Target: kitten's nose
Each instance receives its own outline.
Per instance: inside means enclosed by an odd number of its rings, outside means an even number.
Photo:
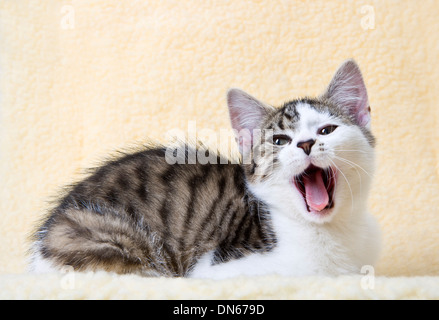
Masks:
[[[297,145],[298,148],[302,148],[307,155],[309,155],[311,151],[312,146],[315,144],[316,140],[314,140],[310,139],[310,140],[299,142]]]

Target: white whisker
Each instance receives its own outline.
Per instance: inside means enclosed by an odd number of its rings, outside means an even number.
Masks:
[[[358,167],[352,161],[342,158],[335,156],[337,159],[351,166],[351,168],[355,169],[356,172],[359,178],[360,186],[360,196],[362,193],[362,178],[360,173],[356,167]]]
[[[351,204],[352,208],[351,213],[353,213],[354,207],[354,202],[352,189],[348,180],[345,175],[339,167],[335,164],[333,160],[329,159],[335,167],[342,175],[346,181],[349,189],[350,190],[351,200]]]
[[[356,167],[360,168],[363,172],[364,172],[370,177],[372,177],[371,174],[362,167],[356,163],[352,161],[342,157],[335,155],[334,156],[335,158],[348,164],[355,168]]]
[[[364,153],[366,154],[370,152],[368,152],[363,150],[349,149],[333,149],[338,152],[338,151],[345,152],[353,152]]]

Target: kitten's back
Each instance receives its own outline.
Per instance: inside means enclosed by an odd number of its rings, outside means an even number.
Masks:
[[[105,270],[120,273],[137,273],[147,275],[182,276],[187,274],[200,256],[211,250],[215,250],[215,260],[219,262],[241,255],[248,251],[268,251],[273,245],[268,225],[264,222],[266,218],[260,204],[254,202],[245,185],[243,172],[240,164],[232,164],[217,156],[217,164],[193,164],[181,163],[169,164],[166,160],[166,148],[147,149],[106,163],[87,178],[72,187],[50,214],[37,233],[35,251],[39,257],[48,261],[56,268],[66,265],[72,266],[76,270]],[[185,160],[198,150],[183,145]]]

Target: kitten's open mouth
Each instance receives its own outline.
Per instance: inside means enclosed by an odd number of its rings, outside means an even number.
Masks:
[[[302,173],[294,178],[294,184],[302,195],[306,204],[308,212],[320,213],[326,209],[331,209],[334,205],[334,195],[336,176],[336,171],[331,167],[324,169],[311,165]]]

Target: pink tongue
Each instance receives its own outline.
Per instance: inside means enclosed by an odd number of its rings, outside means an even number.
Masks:
[[[304,187],[305,185],[306,201],[310,208],[316,211],[320,211],[324,209],[328,205],[329,201],[329,196],[324,183],[321,170],[317,170],[303,177]]]

